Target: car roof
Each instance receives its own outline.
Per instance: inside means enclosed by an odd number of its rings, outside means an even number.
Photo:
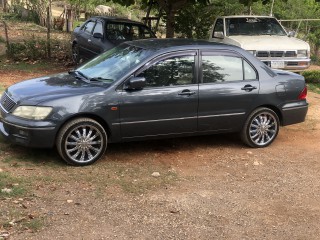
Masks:
[[[233,49],[239,51],[240,48],[236,46],[220,43],[212,42],[205,40],[188,39],[176,38],[169,38],[167,39],[145,39],[126,42],[128,44],[139,47],[145,49],[154,51],[169,50],[175,49],[176,50],[181,50],[189,48],[190,49],[203,49],[215,47],[217,49]]]
[[[130,19],[118,17],[112,16],[93,16],[89,19],[99,19],[103,20],[107,22],[109,21],[110,22],[114,22],[129,23],[134,24],[145,25],[141,22],[135,21]]]
[[[276,18],[272,16],[254,15],[231,15],[229,16],[220,16],[217,18]]]

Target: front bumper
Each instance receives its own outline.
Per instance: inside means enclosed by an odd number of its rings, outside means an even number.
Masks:
[[[26,120],[21,120],[17,119],[14,123],[13,121],[9,122],[2,118],[0,118],[0,133],[4,139],[10,142],[15,144],[29,147],[42,148],[52,148],[55,144],[55,139],[57,131],[55,126],[51,126],[43,127],[43,122],[30,121],[30,123],[26,124],[22,124]]]
[[[259,57],[257,58],[263,62],[263,63],[272,68],[286,70],[296,72],[302,71],[310,67],[310,64],[311,60],[309,59],[271,59],[259,58]]]

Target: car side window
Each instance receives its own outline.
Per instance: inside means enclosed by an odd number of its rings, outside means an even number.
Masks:
[[[85,32],[89,34],[91,34],[92,31],[95,24],[95,22],[94,21],[90,21],[87,23],[86,24],[83,29],[84,31]]]
[[[99,33],[103,35],[103,27],[101,22],[97,22],[94,29],[93,34],[95,33]]]
[[[116,23],[108,23],[106,27],[106,32],[108,39],[113,40],[123,40],[129,41],[127,40],[132,40],[132,36],[133,34],[132,29],[130,24]]]
[[[229,56],[213,55],[211,56],[202,56],[202,75],[203,83],[226,82],[230,81],[249,80],[257,79],[256,71],[246,62],[243,58],[235,56]]]
[[[195,84],[194,73],[194,69],[195,63],[194,56],[177,56],[162,60],[153,65],[139,74],[139,77],[145,77],[146,81],[146,87],[159,87],[168,86]]]
[[[252,80],[257,79],[257,75],[256,72],[251,65],[248,64],[247,61],[243,60],[244,74],[244,79],[247,80]]]

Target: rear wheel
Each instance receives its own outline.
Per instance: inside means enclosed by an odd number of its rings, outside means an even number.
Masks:
[[[247,119],[241,133],[241,137],[242,141],[251,147],[260,148],[265,147],[269,145],[273,142],[277,135],[279,130],[279,119],[276,113],[272,110],[268,108],[258,108],[251,113]]]
[[[103,156],[107,146],[107,135],[103,127],[96,121],[92,119],[88,118],[79,118],[71,121],[64,125],[61,129],[59,133],[56,141],[57,149],[61,157],[68,163],[72,165],[83,166],[92,164],[102,156]]]

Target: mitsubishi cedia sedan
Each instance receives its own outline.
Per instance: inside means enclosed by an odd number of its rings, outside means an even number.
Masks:
[[[298,74],[277,70],[273,70],[258,60],[252,55],[239,47],[203,41],[180,39],[150,39],[127,42],[107,51],[73,71],[20,82],[7,88],[1,98],[1,114],[0,131],[4,138],[16,144],[32,147],[50,148],[55,147],[66,162],[73,165],[90,165],[104,155],[108,143],[161,138],[231,132],[239,132],[244,143],[251,147],[266,147],[274,141],[281,126],[304,122],[308,107],[306,99],[307,91],[304,78]]]

